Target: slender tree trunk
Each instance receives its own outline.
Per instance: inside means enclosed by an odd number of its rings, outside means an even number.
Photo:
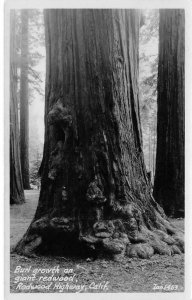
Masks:
[[[163,211],[152,197],[144,163],[141,141],[141,130],[138,101],[138,57],[139,15],[137,10],[45,10],[46,43],[46,95],[45,118],[45,139],[43,163],[41,167],[42,181],[39,203],[35,216],[27,232],[15,248],[16,252],[29,255],[35,252],[45,253],[46,249],[54,254],[59,253],[87,253],[91,251],[96,252],[109,253],[113,256],[122,255],[141,257],[149,257],[155,253],[168,254],[183,251],[182,240],[175,235],[176,231],[165,218]],[[166,239],[172,243],[171,247],[166,243]]]
[[[20,144],[21,164],[22,174],[24,189],[30,189],[29,176],[29,115],[28,92],[28,10],[21,10],[21,64],[20,87]]]
[[[15,38],[16,40],[15,27],[15,12],[11,10],[11,17],[10,22],[11,20],[10,41],[10,204],[21,204],[25,201],[24,197],[24,193],[22,180],[20,160],[19,143],[18,113],[17,93],[16,84],[17,78],[16,55],[16,43]]]
[[[184,100],[185,96],[184,79],[184,54],[185,56],[184,39],[185,34],[184,27],[184,10],[177,10],[160,10],[159,41],[159,59],[158,82],[158,99],[157,134],[157,145],[156,170],[154,190],[154,197],[163,207],[166,213],[167,214],[173,216],[184,216]]]

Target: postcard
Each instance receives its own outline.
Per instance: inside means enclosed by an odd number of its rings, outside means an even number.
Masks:
[[[5,169],[5,229],[5,295],[7,299],[58,297],[81,297],[90,295],[94,297],[124,297],[136,298],[190,299],[190,212],[190,102],[191,51],[192,7],[188,1],[164,1],[163,5],[158,1],[114,1],[110,2],[80,1],[18,1],[5,2]]]

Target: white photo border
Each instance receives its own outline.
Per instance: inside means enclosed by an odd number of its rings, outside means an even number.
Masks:
[[[192,275],[191,268],[192,264],[191,260],[192,254],[192,193],[192,1],[188,0],[129,0],[125,1],[121,0],[72,0],[68,1],[64,0],[7,0],[5,3],[4,18],[4,98],[4,226],[5,230],[4,245],[4,283],[5,299],[31,299],[35,298],[48,300],[53,298],[56,299],[61,299],[65,296],[65,299],[82,299],[90,297],[90,293],[77,294],[73,293],[58,294],[46,293],[10,293],[10,216],[9,193],[9,99],[9,70],[10,58],[9,54],[10,22],[10,9],[35,9],[55,8],[59,9],[78,8],[98,8],[103,9],[108,8],[131,9],[162,9],[181,8],[185,9],[185,290],[181,293],[129,293],[91,293],[92,299],[106,299],[115,300],[117,296],[119,300],[127,299],[135,299],[133,300],[144,299],[150,300],[158,299],[169,300],[192,299],[191,286],[192,288]]]

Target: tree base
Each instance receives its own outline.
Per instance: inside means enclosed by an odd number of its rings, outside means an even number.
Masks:
[[[148,226],[140,220],[139,224],[132,214],[123,219],[117,218],[116,219],[100,220],[95,222],[92,227],[88,226],[84,229],[79,223],[75,223],[75,219],[71,218],[45,216],[37,220],[33,221],[27,232],[19,243],[15,247],[14,252],[25,256],[44,255],[73,255],[85,257],[97,257],[101,253],[105,256],[109,257],[113,259],[120,258],[124,256],[147,259],[155,254],[166,255],[181,254],[184,250],[183,232],[174,227],[156,211],[156,224]]]

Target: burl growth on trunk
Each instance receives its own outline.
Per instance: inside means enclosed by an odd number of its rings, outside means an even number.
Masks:
[[[28,255],[52,253],[53,254],[60,254],[95,255],[99,254],[111,256],[113,258],[119,258],[125,255],[129,257],[149,258],[156,253],[170,255],[175,254],[179,254],[184,251],[184,244],[181,233],[169,223],[163,211],[160,207],[154,200],[150,192],[150,183],[142,201],[129,191],[128,197],[126,197],[127,191],[123,186],[119,184],[123,178],[122,172],[118,172],[117,178],[115,172],[120,167],[120,163],[117,158],[115,163],[110,161],[109,155],[111,146],[105,133],[100,136],[101,142],[104,146],[100,151],[91,150],[89,154],[88,149],[81,150],[75,145],[74,138],[73,117],[69,107],[64,107],[62,99],[58,99],[48,114],[47,118],[49,126],[53,126],[52,131],[55,136],[55,144],[51,152],[48,164],[47,189],[52,190],[49,194],[52,198],[52,205],[42,214],[35,218],[24,237],[17,245],[15,249],[17,253]],[[77,156],[82,158],[75,166],[71,164],[72,171],[71,176],[76,177],[77,188],[69,183],[74,181],[73,177],[66,179],[66,174],[71,175],[69,171],[65,172],[69,167],[67,162],[73,159],[77,161]],[[88,183],[84,181],[85,164],[88,164],[91,169],[92,180]],[[36,215],[38,215],[38,209]]]

